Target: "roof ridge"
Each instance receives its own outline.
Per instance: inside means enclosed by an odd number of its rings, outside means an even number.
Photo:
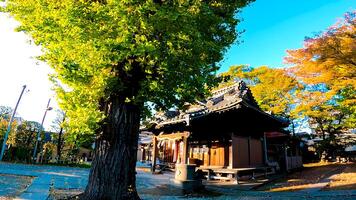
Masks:
[[[212,92],[212,96],[217,96],[223,93],[226,93],[227,90],[230,90],[234,88],[239,86],[240,82],[237,82],[229,86],[224,87],[220,89],[213,91]]]

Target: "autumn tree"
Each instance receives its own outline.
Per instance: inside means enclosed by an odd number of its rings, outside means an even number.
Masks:
[[[32,149],[33,147],[33,145],[36,139],[36,135],[40,129],[41,125],[40,123],[33,121],[23,121],[22,123],[17,126],[16,131],[10,134],[9,139],[9,143],[15,146],[18,146],[25,147],[28,149]]]
[[[6,8],[22,25],[18,28],[32,36],[35,43],[42,46],[44,54],[41,58],[55,70],[52,79],[57,83],[58,101],[68,117],[70,126],[74,137],[82,138],[95,134],[96,140],[94,156],[88,184],[82,199],[139,199],[135,185],[135,170],[139,125],[144,110],[149,110],[148,105],[152,105],[157,109],[179,106],[186,102],[191,102],[198,97],[202,97],[214,83],[217,64],[222,58],[228,46],[234,42],[238,34],[236,27],[239,21],[235,16],[240,9],[248,4],[251,0],[235,0],[199,1],[127,0],[81,1],[65,0],[61,1],[41,0],[9,0]],[[67,90],[61,89],[60,84],[66,85]]]
[[[32,154],[37,136],[36,136],[39,130],[40,130],[41,124],[37,122],[33,121],[23,121],[17,126],[15,130],[10,133],[9,138],[7,143],[11,146],[10,147],[9,151],[13,153],[10,153],[13,155],[11,159],[15,159],[17,160],[30,162],[31,160]]]
[[[11,107],[7,106],[0,106],[0,144],[4,143],[3,142],[4,136],[7,129],[8,123],[10,119],[12,112],[13,114],[13,109]],[[15,119],[11,126],[11,128],[10,132],[14,132],[16,128],[17,124],[17,120]]]
[[[329,136],[328,140],[332,143],[335,136],[348,130],[355,127],[356,121],[356,27],[356,10],[346,14],[344,19],[326,30],[326,31],[306,39],[303,48],[289,51],[285,61],[293,65],[292,69],[295,73],[306,86],[306,89],[299,95],[300,103],[296,109],[300,114],[309,118],[311,126],[313,127],[317,134],[321,135],[325,140],[327,135]],[[329,148],[330,153],[336,149]]]
[[[299,85],[296,79],[290,75],[288,73],[285,69],[281,69],[271,68],[264,66],[253,68],[246,65],[239,65],[230,67],[228,71],[220,74],[220,78],[223,80],[219,87],[222,87],[228,84],[232,84],[238,80],[243,80],[249,85],[254,97],[262,110],[271,112],[276,115],[279,115],[285,117],[291,117],[291,111],[293,107],[295,91],[298,89]]]

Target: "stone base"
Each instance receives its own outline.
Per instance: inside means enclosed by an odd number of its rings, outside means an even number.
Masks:
[[[175,184],[179,187],[180,187],[184,190],[189,192],[198,190],[204,188],[204,185],[203,185],[201,180],[186,180],[184,181],[173,179],[174,184]]]

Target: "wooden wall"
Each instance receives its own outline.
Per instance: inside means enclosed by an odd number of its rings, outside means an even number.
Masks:
[[[225,166],[225,147],[221,145],[215,145],[217,146],[212,146],[210,149],[210,165],[215,166]]]
[[[236,168],[255,167],[260,166],[264,164],[263,143],[261,138],[253,138],[246,136],[232,136],[231,144],[220,142],[214,143],[210,145],[191,145],[190,150],[189,157],[198,159],[202,161],[202,165],[206,166],[210,166]]]
[[[206,166],[214,166],[227,167],[229,164],[229,149],[228,145],[217,143],[216,144],[212,144],[209,148],[206,144],[204,148],[203,145],[200,145],[195,145],[190,147],[190,158],[195,158],[201,160],[203,165]]]
[[[249,152],[248,138],[246,137],[237,137],[233,136],[232,139],[232,168],[236,168],[249,167],[249,155],[248,150]]]
[[[254,167],[263,165],[263,144],[261,140],[259,139],[252,138],[248,137],[237,136],[233,136],[232,139],[232,168]]]
[[[260,139],[256,139],[252,138],[250,140],[250,165],[253,166],[258,166],[263,165],[264,162],[263,157],[263,143]]]

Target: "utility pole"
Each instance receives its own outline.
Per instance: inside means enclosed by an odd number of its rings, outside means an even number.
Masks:
[[[15,115],[16,112],[21,99],[24,92],[26,88],[26,85],[24,85],[18,100],[11,116],[10,120],[8,124],[7,130],[5,134],[3,143],[0,155],[0,161],[2,161],[6,146],[7,139],[9,134],[11,130],[11,126],[14,119]]]
[[[50,107],[49,107],[51,99],[48,100],[50,101],[48,101],[46,109],[42,120],[40,128],[37,135],[37,139],[36,141],[34,150],[33,155],[33,160],[36,161],[36,157],[38,145],[39,141],[41,141],[41,136],[40,134],[43,130],[43,126],[44,122],[47,112],[48,111],[53,109]]]

